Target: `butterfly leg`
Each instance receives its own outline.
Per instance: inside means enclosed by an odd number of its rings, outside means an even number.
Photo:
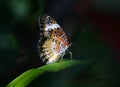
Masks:
[[[63,59],[63,56],[62,54],[60,61],[64,60]]]
[[[69,52],[70,56],[71,61],[72,59],[72,52]]]

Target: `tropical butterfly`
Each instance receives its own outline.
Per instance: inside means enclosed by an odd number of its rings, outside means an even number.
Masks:
[[[44,15],[40,17],[39,16],[38,21],[40,29],[40,39],[38,41],[38,49],[40,58],[42,61],[43,62],[47,64],[49,64],[55,62],[61,58],[62,59],[66,52],[69,52],[71,57],[72,59],[72,53],[68,51],[70,50],[67,49],[72,45],[70,44],[69,43],[67,37],[65,33],[58,23],[51,17],[47,15]]]

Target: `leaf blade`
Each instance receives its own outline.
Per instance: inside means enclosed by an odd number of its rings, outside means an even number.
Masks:
[[[45,65],[41,67],[35,68],[37,69],[33,69],[27,70],[27,71],[23,73],[11,82],[6,86],[9,87],[24,87],[28,85],[28,84],[39,76],[41,75],[46,71],[53,72],[57,72],[64,69],[68,68],[74,65],[76,65],[80,63],[80,61],[70,60],[64,60],[64,61],[52,63],[52,64]]]

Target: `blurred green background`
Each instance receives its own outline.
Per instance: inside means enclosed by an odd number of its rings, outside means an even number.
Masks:
[[[28,87],[119,87],[120,79],[120,68],[119,70],[120,64],[120,39],[119,41],[120,33],[120,0],[0,0],[0,87],[4,87],[11,81],[16,77],[25,71],[29,69],[44,65],[39,58],[39,55],[37,51],[37,41],[39,37],[38,16],[45,14],[52,16],[61,26],[68,36],[69,40],[72,44],[71,48],[70,48],[73,54],[73,59],[83,61],[85,62],[85,64],[79,65],[73,68],[70,68],[60,72],[56,73],[46,73],[41,76],[31,83]],[[65,58],[69,58],[69,55],[66,55]]]

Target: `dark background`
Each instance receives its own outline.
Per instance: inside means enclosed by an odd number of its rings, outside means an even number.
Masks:
[[[28,87],[85,87],[119,87],[120,77],[120,38],[120,0],[0,0],[0,87],[4,87],[11,81],[16,77],[25,71],[29,69],[38,67],[44,65],[39,58],[36,45],[39,37],[38,16],[45,14],[52,16],[61,26],[66,33],[70,42],[72,43],[71,50],[73,54],[73,59],[76,60],[84,61],[86,64],[79,65],[73,68],[68,69],[55,73],[46,73],[41,76],[31,83]]]

